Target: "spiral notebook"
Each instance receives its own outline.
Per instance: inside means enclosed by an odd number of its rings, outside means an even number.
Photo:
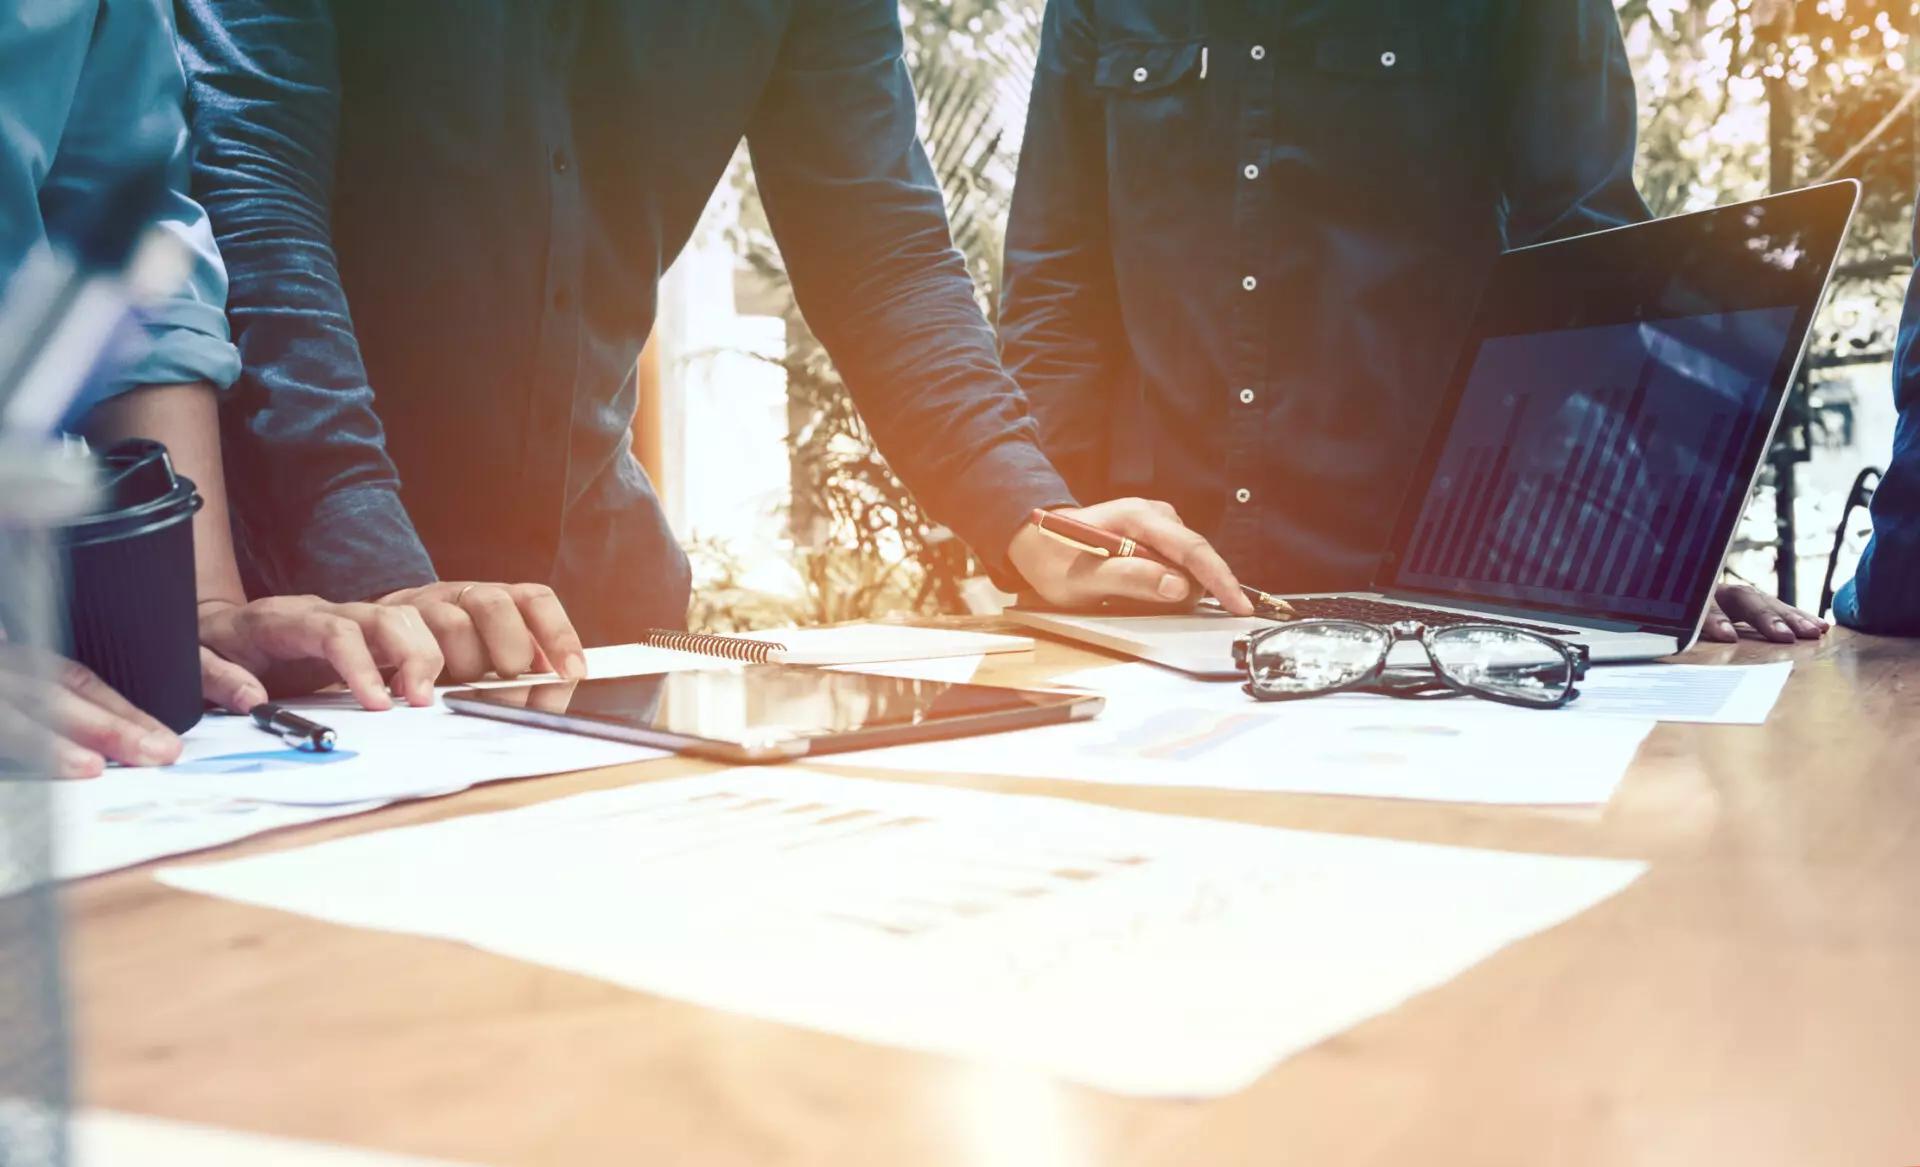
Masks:
[[[746,662],[820,666],[872,664],[1029,651],[1034,647],[1030,637],[886,624],[860,624],[844,626],[717,635],[657,630],[649,631],[639,642],[644,645]]]

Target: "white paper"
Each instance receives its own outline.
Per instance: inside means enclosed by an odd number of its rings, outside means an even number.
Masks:
[[[588,647],[584,653],[589,677],[594,679],[619,678],[651,673],[740,668],[742,663],[721,658],[633,643]],[[514,679],[491,679],[446,687],[440,690],[465,688],[490,689],[557,682],[561,680],[556,673],[525,674]]]
[[[969,682],[985,659],[982,655],[922,659],[915,661],[881,662],[853,665],[827,666],[831,670],[910,679],[959,684]]]
[[[1790,676],[1793,662],[1785,661],[1759,665],[1610,665],[1594,667],[1580,684],[1581,695],[1564,709],[1566,714],[1599,717],[1653,718],[1660,721],[1752,725],[1764,725]]]
[[[705,655],[658,648],[639,644],[590,647],[585,653],[589,678],[627,677],[647,673],[738,667],[739,663]],[[524,677],[516,681],[492,683],[496,685],[535,683],[559,680],[553,673],[535,677]]]
[[[437,689],[435,705],[421,709],[400,705],[382,712],[365,711],[347,694],[335,693],[282,703],[337,731],[338,747],[325,754],[289,748],[242,717],[210,713],[185,736],[182,759],[168,767],[117,768],[109,774],[140,777],[158,798],[225,797],[314,806],[439,796],[485,782],[621,765],[666,756],[661,750],[455,713],[437,701],[452,688],[490,688],[557,681],[552,674]],[[586,652],[590,676],[610,677],[715,667],[713,658],[634,645],[589,648]]]
[[[341,746],[328,754],[290,749],[243,718],[211,713],[185,736],[182,760],[171,767],[114,767],[99,779],[52,783],[55,878],[73,879],[234,842],[266,831],[365,812],[395,801],[451,794],[484,782],[632,763],[663,756],[663,751],[456,714],[442,706],[371,713],[339,694],[286,703],[337,730]],[[597,676],[706,666],[708,658],[631,646],[588,650],[589,669]]]
[[[829,665],[883,663],[1030,651],[1034,643],[1029,637],[897,624],[866,623],[826,627],[773,629],[734,634],[737,638],[770,642],[784,645],[791,663]]]
[[[885,1044],[1031,1068],[1125,1094],[1201,1098],[1243,1089],[1281,1059],[1448,980],[1510,943],[1561,922],[1628,886],[1644,864],[1514,854],[1308,833],[1109,809],[1083,803],[773,770],[734,771],[581,795],[521,809],[363,835],[297,850],[159,873],[172,886],[347,924],[443,938],[697,1004]]]
[[[113,771],[97,779],[51,783],[54,879],[74,879],[222,845],[272,830],[361,813],[388,805],[384,800],[326,805],[285,805],[219,794],[170,793],[139,772]]]
[[[1084,689],[1108,695],[1130,695],[1159,698],[1178,703],[1218,707],[1243,707],[1257,704],[1243,691],[1239,682],[1201,679],[1185,673],[1148,663],[1127,663],[1099,666],[1066,674],[1054,679],[1057,685]],[[1315,703],[1325,703],[1333,698],[1315,698]]]
[[[447,795],[484,782],[632,763],[665,756],[663,751],[452,713],[443,706],[368,713],[342,695],[289,703],[337,730],[342,746],[330,754],[290,750],[243,718],[212,714],[186,736],[182,761],[173,767],[113,768],[100,779],[53,784],[56,879],[79,878],[238,841],[274,829],[361,813],[395,801]],[[597,678],[736,665],[713,658],[634,645],[587,649],[589,673]],[[957,682],[969,679],[983,658],[973,656],[847,667],[857,671]],[[477,686],[490,687],[556,680],[550,675]]]
[[[328,805],[444,795],[484,782],[629,764],[667,756],[669,751],[454,712],[443,704],[422,708],[399,706],[380,712],[364,711],[349,695],[336,693],[285,703],[337,731],[338,746],[320,754],[288,747],[242,717],[211,713],[185,737],[182,758],[171,766],[116,769],[115,775],[138,776],[160,795],[226,796],[301,805]],[[716,667],[713,659],[628,645],[621,652],[590,657],[589,670],[602,677]],[[908,674],[970,675],[980,659],[963,657],[860,668]],[[530,678],[517,683],[542,683],[553,678]]]
[[[1255,702],[1231,683],[1208,683],[1148,665],[1123,665],[1063,678],[1107,695],[1107,708],[1094,721],[821,757],[818,764],[916,772],[1008,776],[1126,785],[1197,787],[1519,805],[1592,805],[1605,803],[1623,779],[1653,722],[1618,718],[1564,719],[1485,702],[1334,698],[1284,703]]]
[[[72,1167],[348,1167],[458,1167],[450,1161],[390,1154],[366,1149],[268,1136],[216,1127],[103,1110],[87,1109],[72,1113],[69,1126]]]
[[[1524,710],[1499,707],[1503,713],[1530,718],[1610,717],[1637,720],[1763,725],[1790,677],[1791,661],[1749,666],[1656,664],[1594,666],[1579,684],[1580,696],[1557,710]],[[1244,705],[1250,702],[1237,683],[1200,680],[1178,672],[1149,664],[1133,663],[1086,669],[1057,679],[1059,683],[1106,693],[1132,694],[1206,705]],[[1344,694],[1311,700],[1317,706],[1404,704],[1401,700],[1376,694]]]
[[[594,678],[623,677],[655,672],[745,668],[744,662],[635,644],[587,649],[589,676]],[[985,658],[985,653],[976,651],[968,654],[933,656],[910,660],[824,666],[833,670],[961,684],[970,680]],[[552,681],[558,678],[548,675],[511,682],[492,682],[484,687]]]
[[[122,769],[112,773],[139,776],[161,797],[192,795],[239,797],[296,805],[323,805],[437,796],[462,790],[478,783],[626,764],[664,756],[660,750],[453,713],[443,705],[372,712],[359,708],[350,697],[339,695],[287,703],[291,707],[336,730],[339,744],[332,752],[318,753],[288,747],[243,717],[211,714],[185,736],[182,758],[171,766]]]

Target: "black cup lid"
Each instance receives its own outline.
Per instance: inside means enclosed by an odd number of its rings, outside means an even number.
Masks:
[[[180,479],[174,468],[167,448],[161,443],[146,439],[130,439],[115,445],[97,457],[102,473],[102,504],[96,513],[102,514],[129,509],[165,498],[175,490]]]
[[[129,439],[113,446],[95,458],[101,469],[102,503],[93,513],[65,528],[63,535],[68,544],[85,544],[130,537],[197,512],[203,503],[192,480],[177,474],[165,445],[146,439]]]

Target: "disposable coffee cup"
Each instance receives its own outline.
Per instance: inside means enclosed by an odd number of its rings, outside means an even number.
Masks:
[[[104,502],[99,510],[61,529],[58,536],[68,555],[70,643],[72,655],[134,704],[179,734],[197,724],[202,713],[192,519],[203,503],[192,480],[176,473],[164,445],[135,439],[113,447],[101,456]]]

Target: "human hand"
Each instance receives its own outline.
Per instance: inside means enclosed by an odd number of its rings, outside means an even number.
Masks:
[[[272,697],[310,692],[341,681],[365,709],[391,709],[395,693],[414,707],[432,704],[434,684],[445,664],[443,653],[420,613],[412,608],[368,603],[335,604],[314,596],[282,596],[242,604],[223,600],[203,601],[199,611],[203,692],[207,700],[240,714]]]
[[[1830,629],[1828,623],[1783,602],[1747,584],[1730,583],[1719,585],[1704,619],[1701,639],[1716,642],[1733,642],[1739,639],[1736,623],[1744,623],[1769,640],[1779,643],[1792,643],[1799,639],[1818,639]]]
[[[1192,598],[1190,577],[1235,615],[1252,615],[1253,608],[1227,564],[1203,537],[1186,527],[1172,507],[1163,502],[1128,497],[1083,508],[1061,508],[1057,514],[1136,540],[1184,570],[1188,576],[1142,557],[1103,558],[1076,550],[1025,524],[1009,546],[1008,559],[1039,595],[1050,603],[1065,606],[1089,605],[1112,597],[1174,605]]]
[[[383,605],[405,605],[417,609],[443,651],[447,675],[458,683],[476,680],[491,672],[509,680],[524,673],[552,671],[567,679],[583,679],[588,671],[581,642],[557,595],[547,585],[449,581],[394,592],[377,601]]]
[[[100,775],[109,761],[130,765],[165,765],[178,759],[182,746],[179,737],[127,700],[86,667],[74,661],[12,647],[4,649],[8,658],[0,664],[0,756],[12,761],[39,760],[45,725],[53,729],[52,771],[59,778],[88,778]]]

